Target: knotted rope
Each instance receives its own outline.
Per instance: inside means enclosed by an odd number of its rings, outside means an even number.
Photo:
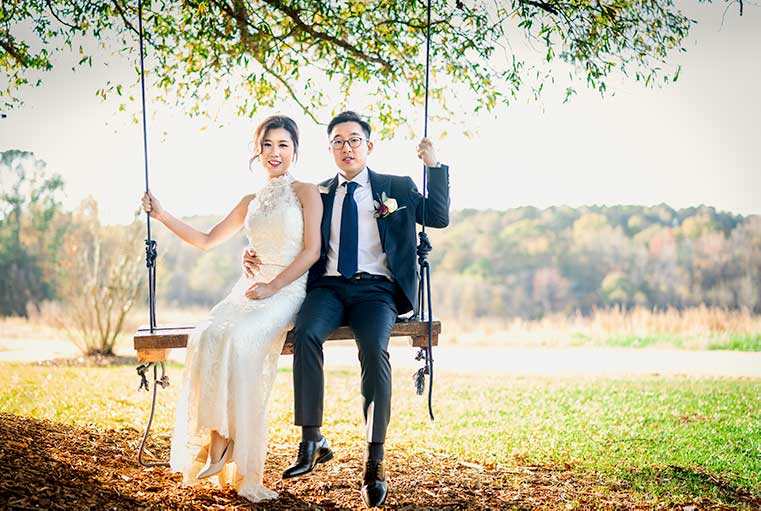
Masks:
[[[151,467],[158,466],[167,467],[170,463],[162,462],[143,462],[143,454],[148,435],[153,421],[158,387],[165,388],[169,386],[169,382],[164,363],[160,361],[161,371],[161,378],[158,378],[158,368],[155,362],[139,364],[136,370],[140,378],[139,390],[149,390],[149,382],[146,374],[153,365],[153,392],[152,401],[148,423],[141,441],[138,452],[138,461],[142,466]],[[150,332],[153,333],[156,326],[156,314],[155,310],[157,245],[156,241],[151,238],[151,215],[148,211],[146,218],[147,237],[145,241],[146,265],[148,269],[149,309]],[[148,151],[146,112],[143,33],[142,12],[142,0],[138,0],[138,17],[140,56],[140,78],[141,86],[144,156],[145,188],[146,194],[149,190]]]
[[[151,239],[151,215],[149,211],[146,215],[146,223],[147,237],[145,241],[146,247],[146,265],[148,269],[149,295],[149,322],[150,332],[153,333],[156,326],[156,314],[155,309],[156,301],[155,297],[157,245],[156,241]],[[142,13],[142,0],[138,0],[138,28],[140,55],[140,74],[142,109],[142,117],[144,158],[145,192],[149,193],[149,175],[146,106],[145,80],[144,61],[144,51]]]
[[[432,352],[433,322],[430,277],[430,264],[428,260],[428,255],[433,248],[426,233],[426,203],[428,194],[427,188],[428,167],[423,165],[423,186],[422,229],[419,235],[417,250],[420,278],[418,292],[418,313],[421,321],[428,321],[428,346],[420,349],[415,360],[424,360],[424,365],[414,375],[415,388],[418,395],[422,395],[425,384],[424,379],[427,374],[429,379],[428,392],[428,408],[430,419],[435,420],[432,405],[433,375],[433,357]],[[424,137],[428,137],[430,65],[431,17],[431,0],[427,1],[426,48],[425,93],[424,120]]]

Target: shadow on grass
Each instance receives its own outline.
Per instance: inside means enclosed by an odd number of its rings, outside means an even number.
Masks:
[[[270,444],[265,472],[265,484],[279,492],[281,498],[253,505],[230,489],[220,490],[209,484],[193,487],[182,487],[181,476],[163,468],[142,468],[137,464],[136,453],[141,434],[135,429],[101,430],[0,413],[0,500],[11,509],[262,509],[283,510],[362,509],[359,493],[361,483],[362,451],[360,446],[337,442],[335,459],[308,476],[294,480],[280,480],[279,475],[292,459],[296,445]],[[759,509],[761,501],[747,490],[713,474],[673,466],[630,473],[629,481],[568,465],[549,466],[520,464],[507,467],[489,467],[423,448],[412,447],[387,453],[386,468],[390,489],[385,508],[393,509],[521,509],[639,510],[697,504],[697,509]],[[152,438],[147,448],[161,459],[168,458],[169,438],[165,435]],[[665,495],[651,490],[658,486],[684,489],[680,494]]]
[[[159,509],[322,509],[291,494],[283,493],[273,506],[270,501],[254,505],[231,490],[220,490],[207,485],[201,487],[187,488],[181,486],[181,477],[159,468],[146,469],[138,466],[135,455],[139,433],[133,430],[113,431],[102,431],[0,413],[0,458],[3,468],[0,478],[0,502],[6,503],[4,509],[112,509],[116,510]],[[168,456],[168,439],[163,437],[148,447],[160,457]]]

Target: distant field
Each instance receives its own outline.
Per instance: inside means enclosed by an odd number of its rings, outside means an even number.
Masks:
[[[681,311],[674,309],[657,312],[639,308],[627,311],[616,309],[595,310],[589,316],[573,315],[552,315],[540,320],[504,319],[489,318],[466,320],[445,320],[444,335],[449,345],[472,345],[526,347],[590,347],[594,346],[639,348],[664,347],[698,350],[716,350],[761,351],[761,316],[738,311],[727,311],[715,308],[699,307]]]
[[[618,347],[641,348],[664,347],[694,350],[729,350],[755,352],[761,351],[761,316],[739,311],[727,311],[716,308],[698,307],[681,311],[673,309],[657,312],[641,309],[625,310],[615,309],[595,310],[589,316],[573,315],[554,315],[538,320],[483,318],[464,320],[441,318],[444,324],[441,342],[450,346],[519,347]],[[52,327],[43,314],[34,316],[27,320],[19,318],[0,318],[0,339],[65,339],[65,333]],[[192,323],[202,320],[208,312],[207,307],[185,307],[159,308],[159,323]],[[134,309],[130,314],[123,333],[117,345],[125,352],[131,351],[131,334],[139,325],[147,323],[147,311]]]

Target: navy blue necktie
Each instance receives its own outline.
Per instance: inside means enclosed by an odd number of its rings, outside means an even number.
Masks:
[[[346,185],[346,193],[343,203],[341,220],[338,265],[338,270],[340,274],[347,278],[351,278],[358,270],[358,220],[357,205],[353,195],[358,183],[348,181],[343,184]]]

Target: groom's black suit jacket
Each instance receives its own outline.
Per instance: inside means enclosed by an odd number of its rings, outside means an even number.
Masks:
[[[425,202],[425,218],[427,226],[438,228],[446,227],[449,222],[449,181],[448,166],[443,166],[429,169],[428,177],[428,198],[424,199],[410,177],[377,173],[368,169],[373,198],[380,203],[383,192],[389,198],[396,199],[399,209],[384,218],[377,218],[382,247],[387,256],[389,268],[397,284],[395,299],[398,313],[403,314],[417,308],[418,269],[416,251],[417,242],[416,223],[423,223],[423,206]],[[319,184],[323,203],[322,229],[322,245],[320,258],[309,271],[307,290],[311,289],[316,280],[325,274],[326,269],[333,205],[338,182],[338,175]]]

